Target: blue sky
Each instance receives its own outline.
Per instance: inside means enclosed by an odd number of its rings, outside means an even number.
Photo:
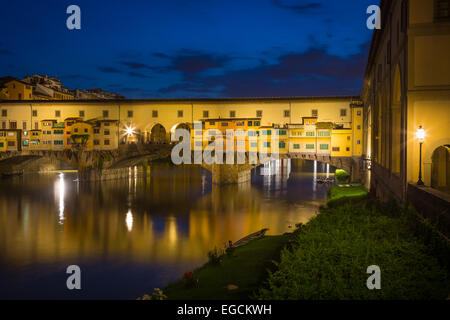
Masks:
[[[238,1],[206,0],[168,0],[164,1],[134,0],[85,1],[77,0],[27,0],[4,3],[0,12],[0,25],[3,31],[0,40],[0,75],[12,75],[20,78],[32,74],[45,74],[59,77],[66,87],[86,89],[96,87],[122,94],[129,98],[259,97],[284,96],[343,95],[360,93],[365,65],[373,31],[366,29],[366,8],[372,4],[378,4],[379,0],[345,0],[339,1],[321,0],[242,0]],[[74,3],[81,8],[81,30],[67,30],[66,25],[66,8]]]

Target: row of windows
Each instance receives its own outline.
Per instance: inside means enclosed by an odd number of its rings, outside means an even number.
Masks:
[[[15,147],[15,141],[8,141],[7,144],[8,147]],[[4,146],[4,142],[0,142],[0,148],[3,148]]]
[[[104,141],[104,145],[110,145],[110,141],[109,139],[105,139]],[[95,145],[100,145],[100,140],[94,140],[93,143]]]
[[[262,118],[263,114],[263,110],[256,110],[256,118]],[[340,117],[345,117],[347,114],[347,109],[340,109]],[[103,118],[109,118],[109,110],[103,110],[102,112]],[[184,110],[178,110],[177,113],[178,118],[184,118]],[[314,117],[318,117],[318,110],[316,109],[311,110],[311,115]],[[134,114],[133,110],[128,110],[127,113],[128,118],[133,118]],[[233,110],[229,112],[230,118],[236,118],[236,111]],[[157,119],[158,115],[158,110],[152,110],[152,117]],[[284,117],[290,117],[290,110],[283,110]],[[203,118],[209,118],[209,111],[205,110],[203,112]],[[7,117],[7,110],[2,108],[1,115],[3,117]],[[61,110],[55,110],[55,117],[61,117]],[[79,110],[79,117],[85,117],[85,110]],[[38,110],[32,110],[32,116],[37,118],[38,114]],[[358,111],[358,115],[360,115],[360,111]]]

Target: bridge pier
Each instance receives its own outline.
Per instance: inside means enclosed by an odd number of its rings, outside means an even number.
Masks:
[[[253,167],[248,164],[214,164],[206,168],[211,171],[212,175],[212,180],[213,184],[220,185],[235,184],[239,184],[247,182],[251,180],[251,171]]]

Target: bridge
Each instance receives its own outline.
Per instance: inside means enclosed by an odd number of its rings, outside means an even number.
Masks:
[[[145,164],[149,161],[169,157],[174,144],[131,144],[127,145],[120,145],[118,149],[109,151],[74,151],[70,150],[58,151],[44,150],[40,151],[36,150],[0,152],[0,175],[13,175],[50,168],[63,164],[78,171],[79,180],[83,181],[106,180],[128,177],[128,168],[140,164]],[[202,161],[201,166],[211,172],[213,184],[229,184],[246,182],[250,180],[252,169],[274,159],[294,159],[313,160],[329,164],[335,167],[343,169],[350,173],[352,181],[360,180],[363,168],[359,157],[334,157],[309,153],[292,153],[280,155],[276,158],[268,158],[262,161],[256,156],[257,162],[251,162],[246,152],[244,164],[239,164],[235,158],[234,164],[227,164],[224,158],[222,163],[207,164]]]
[[[120,145],[118,149],[109,151],[78,151],[66,150],[60,151],[42,150],[40,151],[36,150],[0,152],[0,173],[3,175],[14,175],[23,173],[25,171],[35,171],[47,167],[55,167],[62,163],[71,168],[78,170],[78,175],[80,180],[101,180],[119,178],[124,176],[128,173],[124,169],[145,161],[169,157],[173,145],[167,144],[132,144],[130,145]]]

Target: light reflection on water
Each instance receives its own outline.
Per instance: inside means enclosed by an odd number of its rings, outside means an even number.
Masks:
[[[130,168],[128,179],[86,184],[77,182],[75,173],[47,174],[33,174],[0,182],[0,281],[8,285],[0,286],[0,298],[134,298],[179,278],[182,273],[205,263],[207,252],[216,246],[221,247],[230,240],[235,241],[246,235],[264,228],[269,228],[268,234],[279,234],[291,231],[297,222],[305,223],[316,214],[318,207],[325,199],[328,186],[316,184],[314,180],[321,175],[329,175],[329,169],[311,161],[283,160],[252,170],[252,183],[222,187],[212,186],[210,174],[203,169],[195,166],[176,167],[163,163],[152,164],[145,177],[139,176],[137,168]],[[65,288],[65,268],[71,264],[79,264],[86,278],[82,292],[74,293]]]

